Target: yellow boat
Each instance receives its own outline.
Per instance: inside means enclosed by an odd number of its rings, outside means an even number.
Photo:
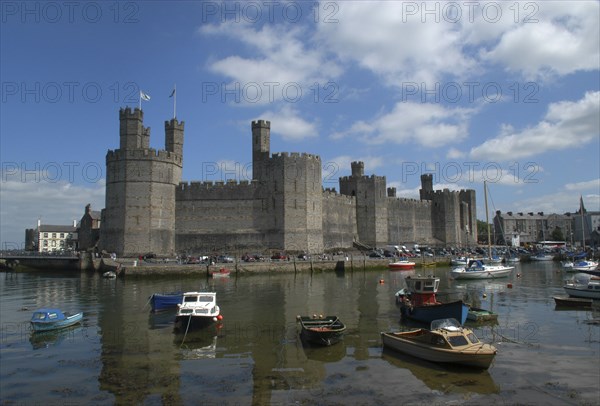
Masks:
[[[488,369],[497,353],[497,349],[489,344],[482,343],[469,328],[462,327],[455,319],[444,319],[432,321],[430,330],[421,329],[405,332],[381,332],[383,346],[419,358],[438,363],[446,363],[462,365],[484,369]]]

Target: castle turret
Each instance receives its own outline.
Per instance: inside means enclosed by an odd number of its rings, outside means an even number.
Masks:
[[[364,176],[364,162],[351,162],[352,177],[341,177],[339,181],[340,185],[340,195],[356,196],[356,217],[357,221],[358,241],[363,244],[374,247],[380,247],[388,244],[388,224],[386,178],[374,175],[370,176]]]
[[[360,177],[364,176],[364,162],[351,162],[351,166],[352,176],[355,177]]]
[[[263,173],[266,161],[269,159],[270,151],[270,121],[260,120],[252,121],[251,125],[252,131],[252,139],[253,179],[261,180],[265,180],[266,173]]]
[[[169,121],[165,121],[165,147],[166,151],[175,153],[181,157],[183,157],[183,142],[184,126],[184,122],[178,122],[176,118],[174,118]]]
[[[120,109],[119,115],[120,125],[120,148],[129,150],[145,148],[149,147],[150,128],[143,128],[143,111],[137,108],[132,112],[131,108],[128,107],[124,109]]]
[[[431,196],[433,192],[433,175],[431,174],[422,174],[420,178],[421,178],[421,182],[420,197],[421,200],[431,200]]]

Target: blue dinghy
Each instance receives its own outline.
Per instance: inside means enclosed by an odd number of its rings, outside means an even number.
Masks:
[[[31,324],[34,332],[53,330],[71,326],[80,322],[83,317],[83,313],[81,312],[74,314],[70,314],[54,308],[44,308],[34,311],[31,320]]]

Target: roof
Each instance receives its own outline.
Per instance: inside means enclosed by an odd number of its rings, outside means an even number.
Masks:
[[[78,229],[77,228],[72,226],[73,225],[41,225],[37,228],[39,232],[74,232]]]

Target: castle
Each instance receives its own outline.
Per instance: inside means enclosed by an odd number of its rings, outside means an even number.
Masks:
[[[391,243],[414,242],[439,245],[473,245],[477,240],[475,190],[434,191],[432,174],[421,175],[420,200],[396,197],[396,188],[386,188],[385,176],[365,176],[363,162],[351,162],[351,175],[339,178],[339,192],[322,188],[322,163],[319,156],[305,153],[270,153],[270,121],[252,121],[252,181],[182,182],[184,123],[175,119],[165,122],[165,151],[149,148],[150,129],[143,126],[143,110],[126,108],[120,110],[120,149],[107,151],[106,160],[106,203],[102,215],[99,248],[123,257],[143,254],[172,255],[176,253],[195,253],[263,250],[267,249],[319,253],[329,249],[354,246],[383,247]]]

